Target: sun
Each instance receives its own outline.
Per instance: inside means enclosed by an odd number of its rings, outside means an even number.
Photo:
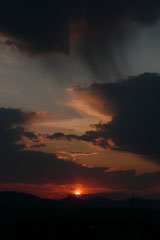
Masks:
[[[80,191],[76,191],[75,194],[77,197],[81,196],[81,192]]]

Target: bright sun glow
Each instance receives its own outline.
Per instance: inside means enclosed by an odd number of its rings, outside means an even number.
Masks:
[[[76,191],[75,194],[76,196],[80,196],[81,195],[80,191]]]

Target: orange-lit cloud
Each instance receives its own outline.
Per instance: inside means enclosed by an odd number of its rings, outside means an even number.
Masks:
[[[38,112],[33,112],[25,113],[27,121],[27,123],[32,124],[36,123],[36,124],[40,123],[44,123],[52,121],[56,118],[55,117],[53,114],[49,114],[49,113],[44,111],[40,111]]]
[[[56,153],[59,158],[66,159],[71,159],[76,160],[78,156],[79,157],[88,157],[96,155],[98,155],[98,152],[89,152],[91,153],[87,152],[73,151],[60,151],[56,152]],[[83,164],[82,164],[83,166],[85,165]]]
[[[114,114],[114,110],[111,102],[109,100],[107,105],[106,103],[106,98],[105,100],[102,94],[101,97],[100,97],[93,92],[92,91],[88,92],[86,89],[78,87],[74,88],[69,88],[67,89],[70,94],[71,98],[66,104],[66,105],[74,108],[74,109],[82,114],[85,114],[96,117],[99,119],[107,121],[111,121],[112,117]]]
[[[91,153],[83,152],[69,151],[68,152],[66,151],[59,151],[58,153],[62,154],[66,154],[72,156],[70,157],[83,156],[91,156],[99,154],[96,152],[89,152]]]

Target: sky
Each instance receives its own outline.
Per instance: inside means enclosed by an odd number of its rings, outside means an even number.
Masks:
[[[114,0],[98,1],[84,0],[38,1],[33,3],[7,0],[2,3],[0,14],[0,153],[0,191],[20,191],[34,194],[46,198],[63,198],[78,191],[89,196],[116,196],[124,196],[133,194],[143,197],[160,197],[160,124],[160,64],[160,5],[159,1],[153,0],[140,1],[134,0]]]

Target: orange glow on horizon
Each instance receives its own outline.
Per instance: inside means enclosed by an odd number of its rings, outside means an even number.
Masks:
[[[111,191],[113,190],[105,187],[90,187],[86,185],[85,186],[81,184],[66,184],[62,185],[46,184],[41,185],[35,184],[14,183],[10,184],[6,183],[1,183],[0,186],[0,191],[12,191],[21,192],[25,193],[32,194],[41,198],[58,199],[62,199],[68,197],[68,195],[71,195],[76,197],[79,198],[84,195],[87,194],[98,193]],[[80,195],[75,193],[79,192],[81,194]]]

